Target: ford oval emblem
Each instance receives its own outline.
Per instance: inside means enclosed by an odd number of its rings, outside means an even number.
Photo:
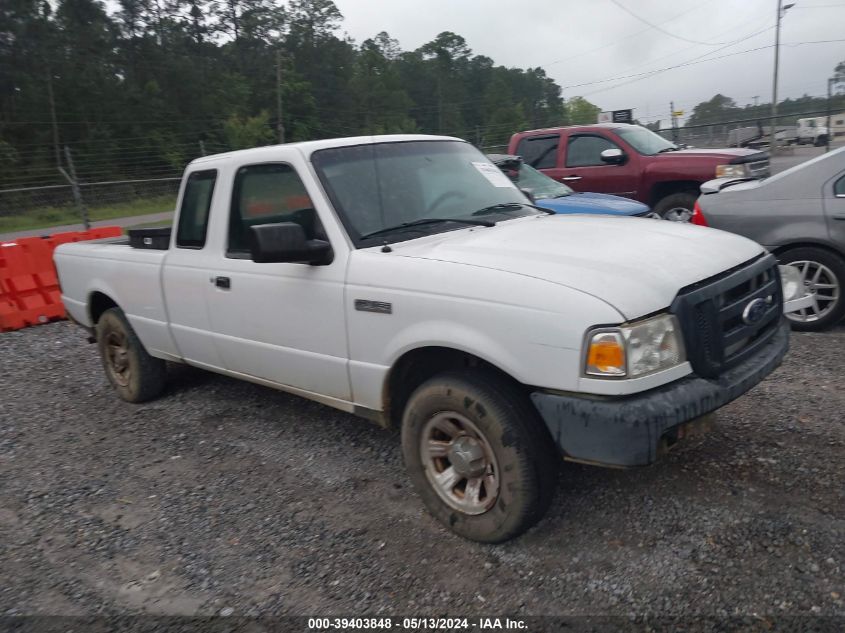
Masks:
[[[753,325],[759,322],[764,317],[769,305],[763,298],[757,298],[748,303],[745,307],[742,313],[742,319],[745,324],[749,325]]]

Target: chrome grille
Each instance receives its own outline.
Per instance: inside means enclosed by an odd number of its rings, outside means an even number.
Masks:
[[[695,372],[703,377],[714,377],[750,356],[775,333],[782,317],[782,289],[776,261],[772,255],[765,255],[718,276],[682,289],[669,309],[680,321],[689,360]]]
[[[756,161],[748,164],[749,175],[755,178],[767,178],[770,174],[770,163],[768,158],[763,160]]]

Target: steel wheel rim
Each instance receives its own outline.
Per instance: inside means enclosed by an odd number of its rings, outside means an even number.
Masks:
[[[804,323],[814,322],[824,318],[834,309],[840,299],[840,284],[838,279],[830,268],[818,262],[806,260],[799,260],[788,264],[800,270],[804,289],[812,294],[814,299],[813,303],[809,306],[787,314],[787,318],[795,322]]]
[[[676,222],[690,222],[693,214],[692,210],[682,207],[676,207],[668,210],[664,213],[663,218],[664,220]]]
[[[489,442],[477,426],[463,415],[452,411],[443,411],[432,416],[423,427],[420,453],[428,482],[442,500],[452,508],[469,515],[483,514],[493,507],[499,495],[500,478],[497,460]]]
[[[106,337],[105,344],[105,353],[108,367],[110,374],[116,383],[123,387],[128,386],[131,378],[131,369],[129,355],[129,349],[126,335],[118,331],[110,331]]]

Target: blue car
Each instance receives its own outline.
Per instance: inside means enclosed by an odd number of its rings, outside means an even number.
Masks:
[[[600,193],[578,192],[523,163],[521,157],[512,155],[492,154],[487,157],[521,189],[531,194],[537,205],[560,214],[598,214],[652,217],[649,207],[643,203],[623,197]]]

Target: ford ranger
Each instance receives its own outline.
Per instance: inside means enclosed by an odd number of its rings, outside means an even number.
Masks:
[[[121,398],[136,403],[159,396],[165,387],[166,361],[188,364],[293,393],[401,430],[401,449],[414,486],[431,513],[458,534],[478,541],[499,542],[520,534],[542,517],[552,498],[560,459],[623,467],[645,465],[708,419],[706,415],[753,387],[779,365],[788,348],[788,329],[782,317],[782,290],[776,261],[760,245],[743,237],[698,226],[631,217],[558,215],[536,207],[475,147],[458,139],[417,134],[312,141],[252,149],[196,159],[185,169],[173,230],[140,229],[123,238],[58,246],[55,255],[65,307],[97,343],[107,377]]]
[[[542,129],[515,133],[510,140],[508,153],[520,155],[527,164],[576,190],[603,193],[632,198],[650,206],[653,213],[667,220],[690,221],[701,184],[715,178],[764,178],[770,174],[769,153],[745,149],[682,149],[654,132],[637,125],[615,123]]]

